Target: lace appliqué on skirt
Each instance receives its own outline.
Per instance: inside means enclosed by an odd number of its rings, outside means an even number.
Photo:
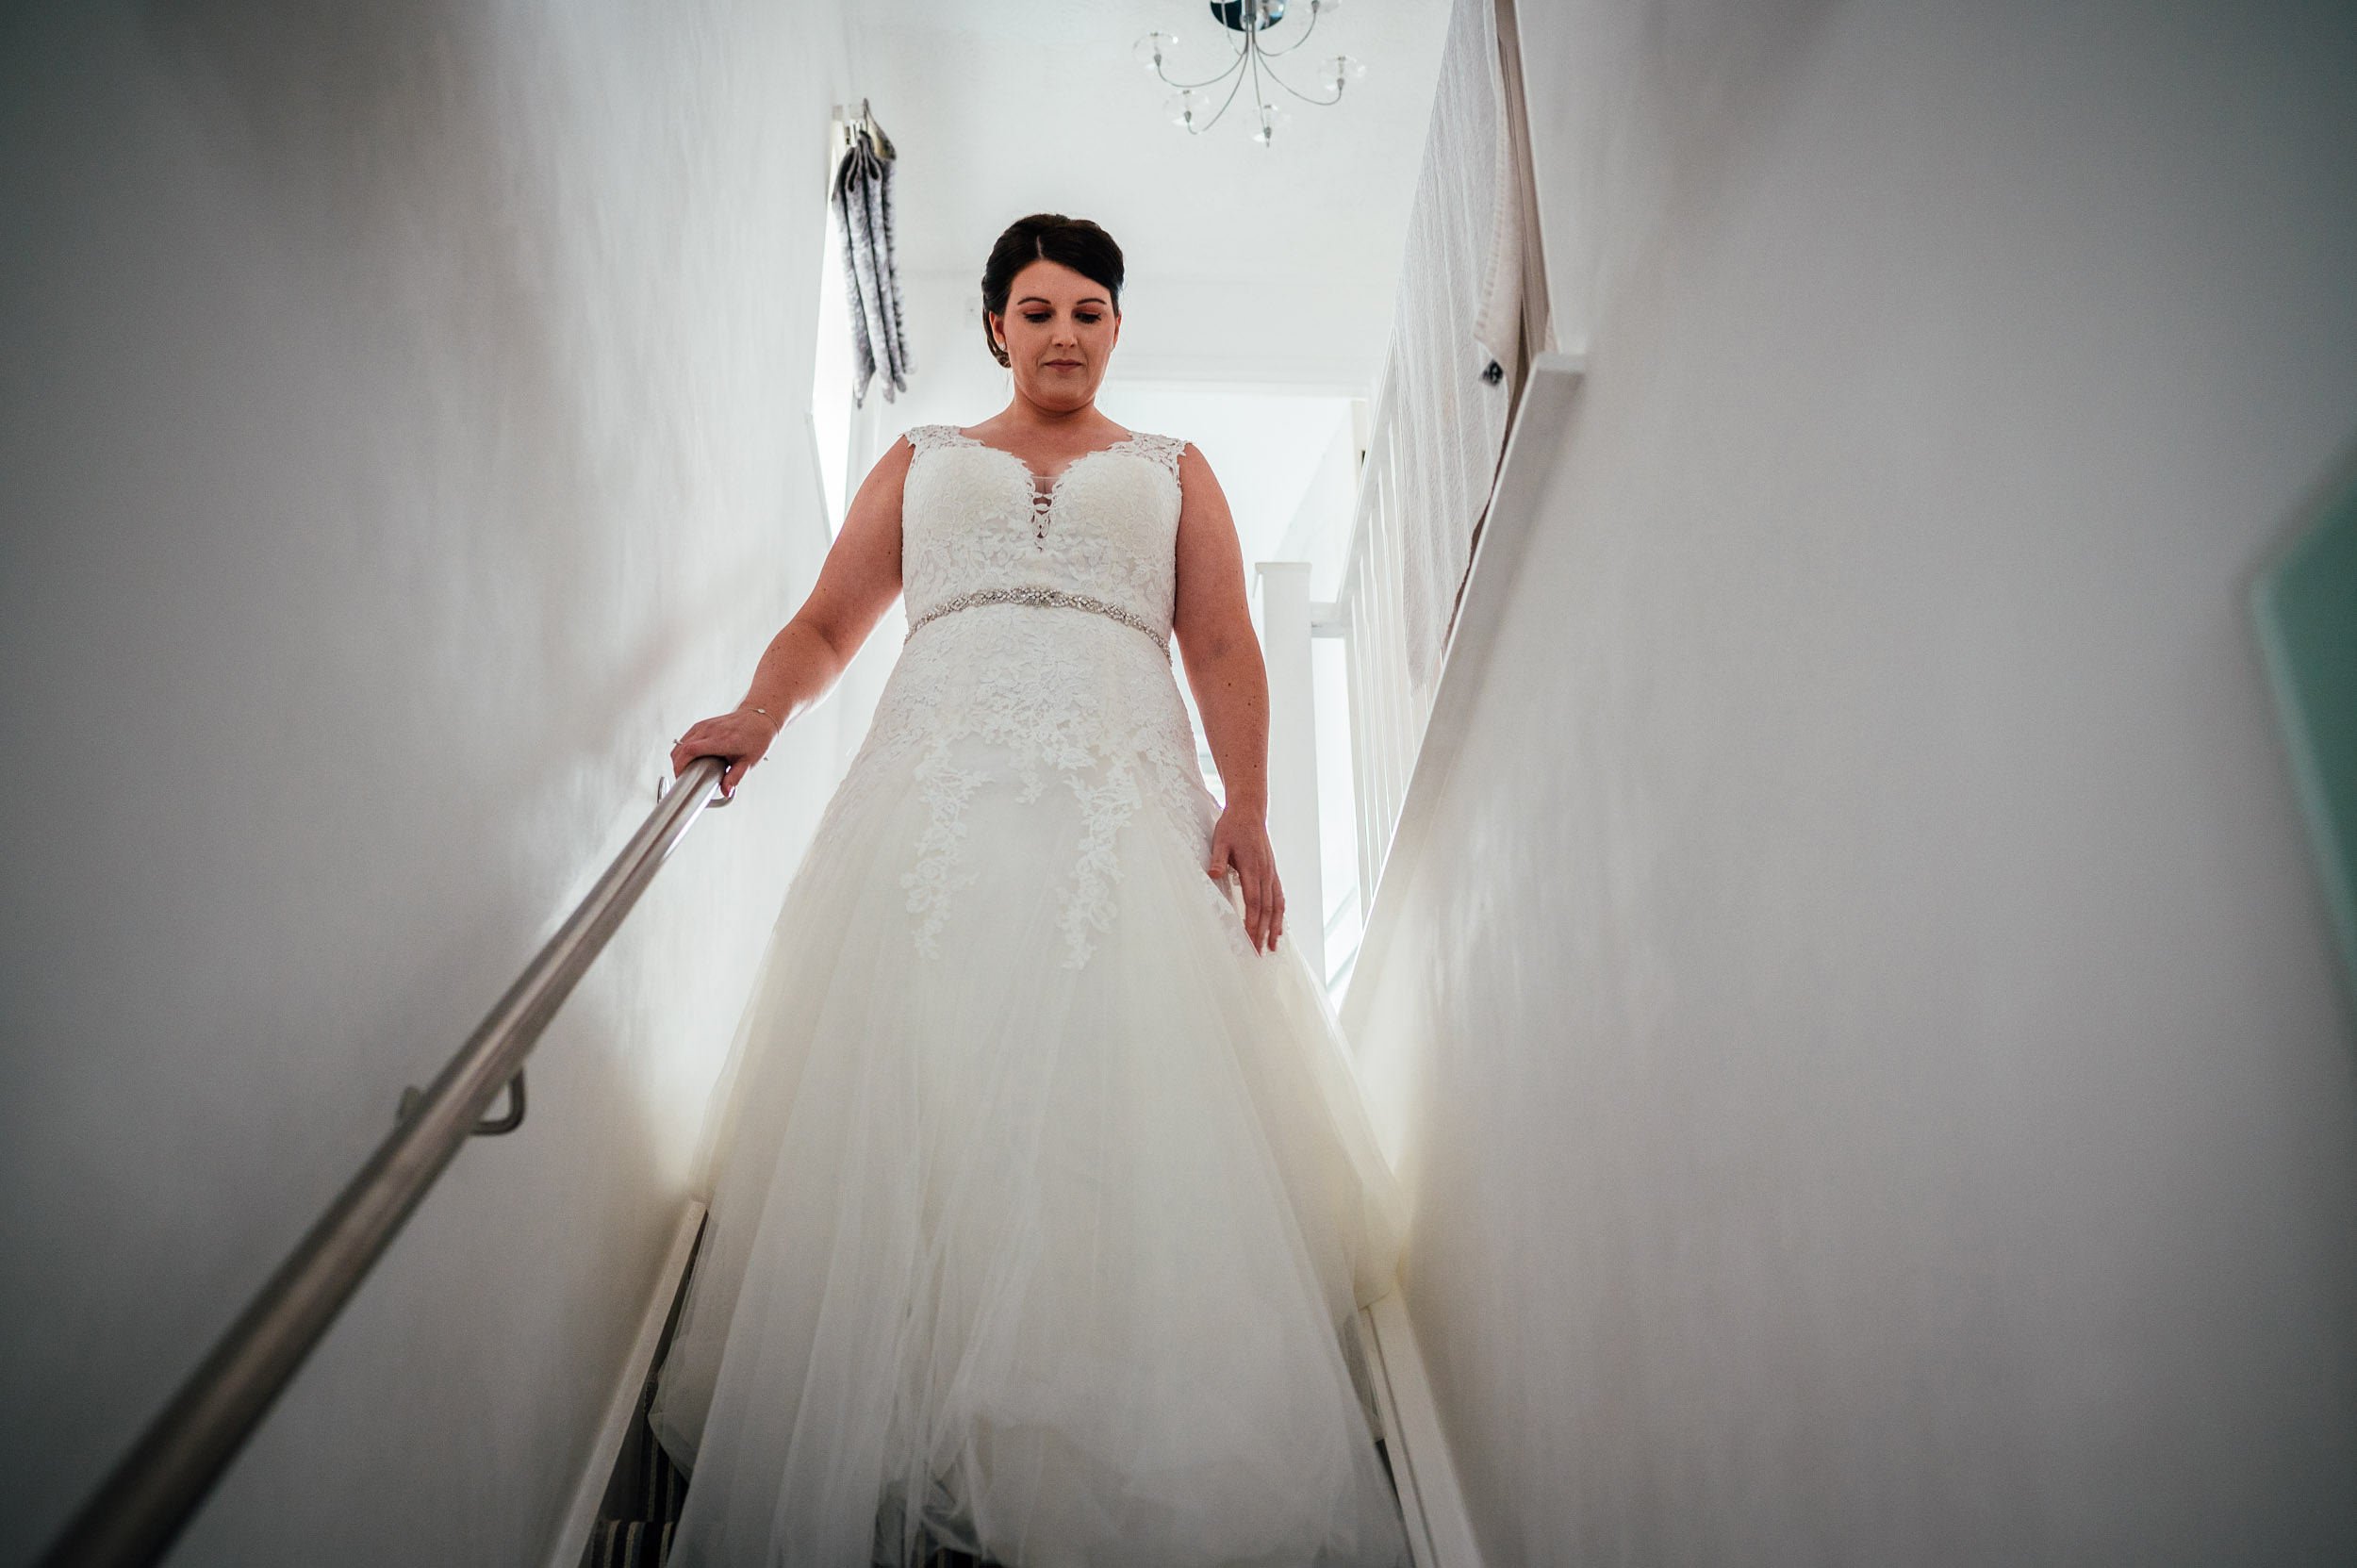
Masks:
[[[926,824],[914,844],[915,860],[901,879],[918,952],[938,957],[940,934],[974,877],[967,815],[979,791],[999,787],[1017,804],[1035,803],[1057,784],[1078,808],[1079,830],[1055,891],[1066,968],[1083,967],[1095,950],[1095,935],[1112,929],[1122,869],[1120,836],[1149,800],[1188,837],[1208,843],[1209,797],[1194,768],[1193,737],[1166,662],[1129,627],[1096,616],[1016,604],[977,606],[905,647],[853,772],[878,770],[911,751]],[[1220,898],[1207,876],[1206,894]]]

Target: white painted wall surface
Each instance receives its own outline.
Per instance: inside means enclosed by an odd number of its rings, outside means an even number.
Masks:
[[[1273,47],[1300,46],[1280,61],[1283,81],[1314,97],[1318,62],[1344,52],[1367,67],[1333,108],[1310,107],[1264,76],[1260,91],[1294,116],[1270,148],[1254,143],[1251,85],[1209,133],[1192,137],[1163,115],[1173,92],[1132,58],[1133,43],[1150,28],[1178,35],[1181,45],[1166,61],[1172,77],[1202,81],[1234,58],[1232,36],[1195,0],[862,0],[853,9],[869,71],[861,87],[903,157],[895,190],[904,264],[912,272],[947,272],[971,289],[992,241],[1014,217],[1047,209],[1096,220],[1124,246],[1131,278],[1114,374],[1126,379],[1243,381],[1359,391],[1378,376],[1450,0],[1389,0],[1343,7],[1308,28],[1310,7],[1300,5],[1269,38]]]
[[[398,1092],[436,1070],[643,814],[671,735],[737,698],[762,645],[808,587],[826,539],[804,432],[830,103],[849,93],[835,7],[808,5],[289,7],[22,8],[0,26],[0,700],[13,796],[0,831],[0,1561],[27,1560],[389,1126]],[[725,811],[703,821],[534,1055],[526,1127],[464,1151],[192,1529],[174,1560],[227,1565],[536,1561],[569,1492],[688,1180],[704,1098],[834,756],[824,708]]]
[[[2357,22],[2347,5],[1573,3],[1521,7],[1558,335],[1591,361],[1435,832],[1360,1046],[1394,1114],[1418,1210],[1406,1287],[1489,1562],[1522,1563],[2346,1562],[2357,1559],[2357,1045],[2246,617],[2248,583],[2357,441]]]

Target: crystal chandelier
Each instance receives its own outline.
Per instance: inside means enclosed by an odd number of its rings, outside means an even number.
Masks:
[[[1154,30],[1140,39],[1132,53],[1161,81],[1178,90],[1164,107],[1170,119],[1193,135],[1209,131],[1232,102],[1248,74],[1254,84],[1258,124],[1251,139],[1265,147],[1271,145],[1277,129],[1290,121],[1290,111],[1263,95],[1263,78],[1306,103],[1326,107],[1338,102],[1346,81],[1363,78],[1364,64],[1341,53],[1319,61],[1318,83],[1329,95],[1312,98],[1281,79],[1273,60],[1302,47],[1313,34],[1319,19],[1338,9],[1342,0],[1308,0],[1309,20],[1293,40],[1279,47],[1268,47],[1263,39],[1286,17],[1288,0],[1209,0],[1211,18],[1237,35],[1234,58],[1219,74],[1196,82],[1174,79],[1164,69],[1165,56],[1178,41],[1173,34]],[[1218,85],[1234,78],[1222,96]]]

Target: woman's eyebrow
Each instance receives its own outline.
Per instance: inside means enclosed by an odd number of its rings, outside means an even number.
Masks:
[[[1104,305],[1108,303],[1102,296],[1087,296],[1076,302],[1076,305]],[[1027,296],[1016,302],[1018,305],[1035,303],[1045,305],[1053,305],[1051,301],[1040,296]]]

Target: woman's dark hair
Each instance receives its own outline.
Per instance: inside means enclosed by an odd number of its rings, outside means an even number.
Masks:
[[[1013,282],[1017,273],[1035,260],[1045,259],[1065,266],[1107,289],[1114,316],[1120,316],[1120,291],[1125,272],[1121,249],[1106,231],[1092,221],[1053,213],[1037,213],[1018,219],[1002,233],[992,249],[981,278],[985,338],[991,354],[1001,366],[1010,365],[1010,357],[992,335],[988,315],[1005,316]]]

